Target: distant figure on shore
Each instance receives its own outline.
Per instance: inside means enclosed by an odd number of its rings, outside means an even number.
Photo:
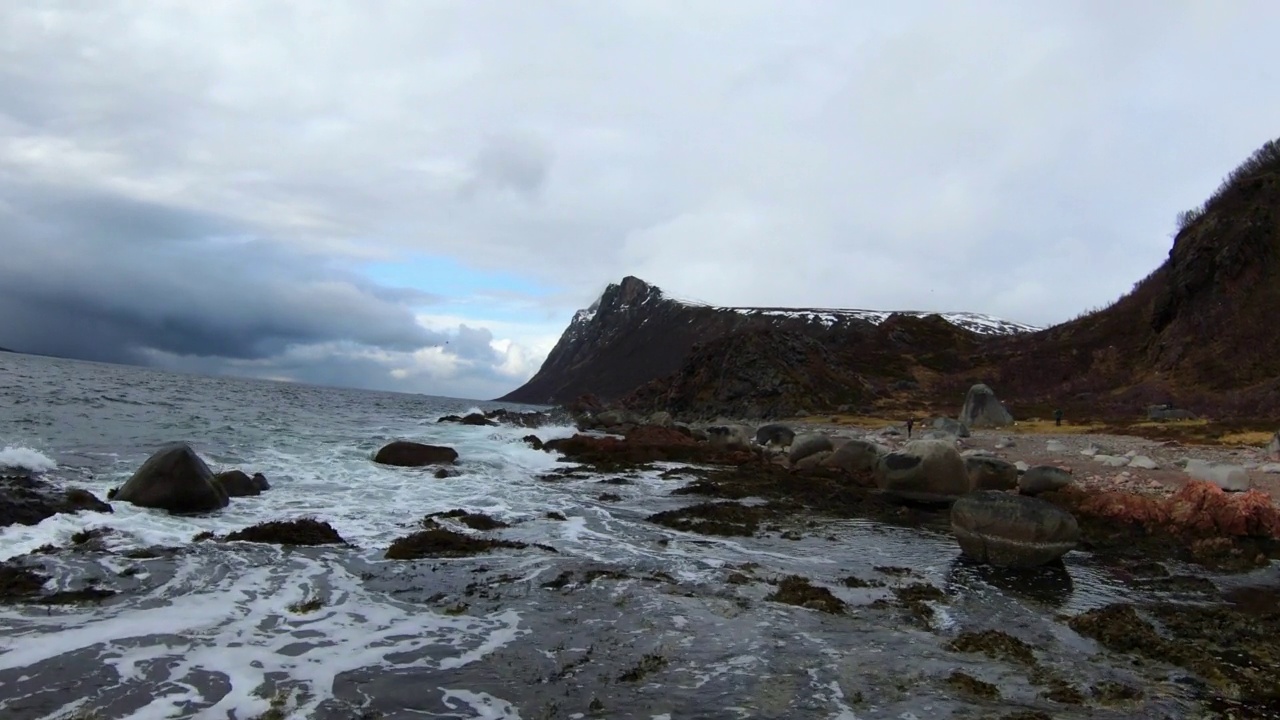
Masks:
[[[915,422],[913,417],[909,417],[906,422],[907,437],[911,439],[913,427]]]
[[[1053,414],[1056,426],[1060,426],[1062,419],[1063,415],[1063,411],[1059,408],[1060,409],[1055,409]]]

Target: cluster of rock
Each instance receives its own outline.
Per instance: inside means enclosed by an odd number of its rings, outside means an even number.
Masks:
[[[200,456],[186,443],[179,442],[167,445],[153,453],[123,485],[108,494],[108,499],[131,503],[138,506],[161,509],[173,514],[194,514],[210,512],[227,507],[232,497],[256,496],[270,489],[270,484],[261,473],[250,475],[237,469],[214,473]]]
[[[518,427],[535,428],[544,426],[566,418],[559,417],[562,411],[550,412],[519,412],[502,409],[498,409],[483,412],[471,413],[464,416],[454,415],[446,415],[439,418],[437,423],[451,423],[474,426],[493,426],[506,425]]]

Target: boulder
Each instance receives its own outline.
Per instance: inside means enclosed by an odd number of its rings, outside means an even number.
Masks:
[[[823,466],[835,468],[847,473],[856,474],[874,472],[880,457],[888,453],[887,449],[869,441],[858,439],[851,439],[845,442],[823,461]]]
[[[35,525],[54,514],[87,511],[113,513],[111,506],[85,490],[60,488],[45,480],[25,475],[0,476],[0,527],[6,527],[14,524]]]
[[[1071,473],[1059,467],[1047,465],[1039,465],[1027,469],[1018,480],[1018,489],[1022,494],[1032,496],[1047,492],[1061,489],[1070,485],[1073,480]]]
[[[1014,463],[1019,473],[1024,473],[1031,467],[1026,461],[1020,460]]]
[[[1129,457],[1121,456],[1097,454],[1093,456],[1093,460],[1109,467],[1122,467],[1127,466],[1130,462]]]
[[[965,465],[970,481],[970,487],[971,491],[992,490],[1011,490],[1016,488],[1018,484],[1018,468],[1010,462],[997,458],[981,456],[970,456],[965,459]]]
[[[1276,461],[1280,461],[1280,431],[1277,431],[1273,436],[1266,447],[1266,453],[1269,460]]]
[[[1239,465],[1212,462],[1199,459],[1188,459],[1185,470],[1193,478],[1211,483],[1228,492],[1243,492],[1250,489],[1250,480],[1247,470]]]
[[[749,449],[751,444],[746,429],[737,425],[715,425],[706,428],[707,437],[710,444],[716,447],[736,448]]]
[[[265,477],[260,472],[251,476],[237,469],[216,473],[212,480],[230,497],[239,497],[256,496],[270,487]]]
[[[820,433],[807,433],[796,437],[791,443],[788,459],[793,466],[805,458],[820,452],[830,452],[834,450],[834,446],[830,437]]]
[[[969,389],[959,418],[960,422],[971,428],[978,427],[999,427],[1012,425],[1014,421],[1007,409],[999,402],[991,388],[984,384],[975,384]]]
[[[390,443],[378,450],[373,459],[375,463],[404,467],[416,467],[440,464],[451,464],[456,461],[458,454],[453,448],[442,446],[437,446],[409,441],[398,440]]]
[[[536,451],[544,449],[544,443],[537,435],[531,434],[523,437],[522,441],[528,445],[532,449]]]
[[[162,509],[174,514],[201,513],[224,508],[229,504],[229,496],[215,480],[211,469],[187,443],[174,443],[157,450],[119,489],[113,499],[144,507]]]
[[[963,459],[953,445],[947,442],[935,440],[917,440],[905,444],[901,450],[883,455],[877,463],[875,476],[877,485],[885,494],[902,499],[925,502],[950,502],[969,492],[969,476]]]
[[[935,419],[932,425],[934,430],[951,436],[963,438],[970,437],[970,432],[968,427],[963,422],[948,418],[944,418],[940,417]]]
[[[978,562],[1000,567],[1024,568],[1042,566],[1058,560],[1078,544],[1080,527],[1072,514],[1044,500],[995,491],[979,491],[958,499],[952,506],[950,516],[951,528],[964,555]]]
[[[673,417],[669,412],[663,411],[658,411],[651,414],[647,420],[647,424],[660,427],[670,427],[673,423]]]
[[[1259,467],[1259,470],[1264,473],[1271,474],[1280,474],[1280,463],[1268,463]]]
[[[690,438],[694,437],[694,432],[692,427],[686,423],[680,422],[672,422],[670,427],[685,436]],[[707,438],[703,437],[704,441]]]
[[[625,410],[608,410],[593,416],[597,426],[608,429],[641,424],[640,419],[634,414]]]
[[[1057,453],[1066,452],[1068,448],[1064,443],[1058,440],[1051,439],[1046,442],[1046,451],[1048,452]]]
[[[819,467],[824,466],[825,461],[829,459],[834,453],[828,450],[823,450],[803,457],[792,465],[793,468],[799,470],[812,470]]]
[[[1129,466],[1135,468],[1149,470],[1158,470],[1160,466],[1156,461],[1145,455],[1136,455],[1129,460]]]
[[[765,446],[790,447],[795,437],[795,432],[788,426],[778,423],[770,423],[758,428],[755,435],[755,443]]]

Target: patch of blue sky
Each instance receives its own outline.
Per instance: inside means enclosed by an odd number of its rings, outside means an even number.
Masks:
[[[480,270],[466,265],[450,257],[414,254],[397,261],[366,263],[359,269],[368,277],[382,286],[415,289],[440,297],[442,301],[419,308],[428,312],[511,322],[524,322],[540,320],[546,316],[547,308],[536,300],[552,295],[557,290],[508,272]]]

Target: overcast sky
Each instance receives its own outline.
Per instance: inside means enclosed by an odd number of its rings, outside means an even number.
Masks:
[[[1280,131],[1280,2],[1252,2],[916,2],[579,0],[95,2],[0,3],[0,347],[164,367],[477,398],[501,395],[532,375],[576,309],[588,305],[607,283],[633,273],[678,296],[719,304],[975,311],[1046,326],[1112,300],[1157,266],[1167,254],[1177,212],[1200,203],[1235,165]]]

